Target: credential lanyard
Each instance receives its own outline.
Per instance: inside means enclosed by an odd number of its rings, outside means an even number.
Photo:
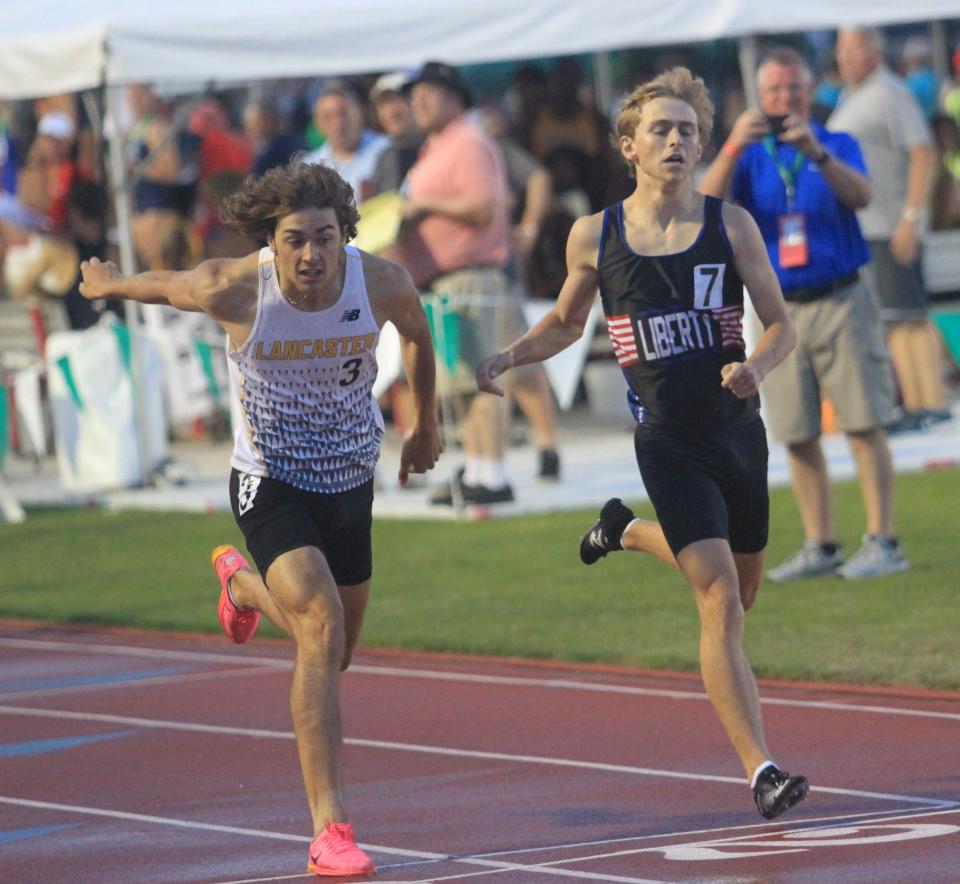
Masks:
[[[786,189],[787,205],[788,212],[792,212],[795,206],[796,186],[797,175],[805,162],[805,156],[798,151],[789,167],[784,164],[778,153],[775,139],[771,136],[767,136],[763,139],[764,147],[773,160]]]

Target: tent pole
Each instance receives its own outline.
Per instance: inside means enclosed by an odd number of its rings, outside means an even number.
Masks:
[[[744,35],[738,39],[738,55],[743,89],[747,107],[755,109],[759,106],[759,101],[756,80],[756,72],[758,57],[756,35]]]
[[[610,54],[607,50],[593,54],[594,85],[596,104],[605,117],[609,117],[614,100],[613,89],[613,80],[611,67]]]
[[[108,169],[113,203],[116,214],[120,268],[124,275],[131,275],[137,272],[136,260],[132,234],[132,218],[127,170],[123,148],[123,137],[119,124],[120,91],[123,87],[107,84],[105,90],[106,118],[111,121],[112,131],[108,139],[109,155]],[[143,358],[140,336],[142,326],[139,305],[132,300],[124,300],[125,317],[129,334],[133,400],[138,456],[138,484],[145,484],[149,471],[147,460],[147,423],[144,397],[145,391],[143,380]]]

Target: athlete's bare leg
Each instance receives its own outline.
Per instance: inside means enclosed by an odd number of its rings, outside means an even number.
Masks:
[[[702,678],[708,695],[749,779],[758,766],[770,758],[765,742],[759,698],[755,679],[743,649],[744,606],[741,602],[737,566],[727,542],[721,538],[693,542],[678,553],[677,560],[694,591],[701,623],[700,657]],[[762,554],[758,554],[759,561],[751,567],[758,575],[762,568]]]
[[[620,542],[624,550],[642,552],[652,555],[660,561],[678,570],[680,567],[667,541],[659,521],[645,520],[638,518],[629,523],[622,536]]]
[[[276,602],[265,583],[257,573],[247,570],[240,570],[231,581],[231,596],[240,607],[255,609],[265,616],[290,638],[294,637],[287,614]],[[342,671],[347,669],[361,632],[369,595],[371,582],[369,580],[363,583],[354,585],[337,585],[344,613],[345,643],[345,652],[341,667]]]
[[[659,522],[637,518],[628,524],[621,538],[621,544],[624,550],[647,553],[673,568],[680,570],[680,566],[672,552]],[[733,553],[740,591],[741,602],[745,611],[753,606],[763,575],[762,569],[765,551],[754,554]]]
[[[291,710],[305,788],[316,835],[330,822],[347,820],[342,791],[342,735],[339,700],[339,673],[349,655],[347,639],[346,610],[350,612],[352,642],[357,638],[369,590],[367,583],[343,589],[356,590],[345,607],[323,554],[316,547],[303,547],[280,555],[269,567],[266,584],[250,572],[238,572],[232,584],[235,601],[242,606],[256,607],[289,635],[295,643],[296,656],[290,696]]]

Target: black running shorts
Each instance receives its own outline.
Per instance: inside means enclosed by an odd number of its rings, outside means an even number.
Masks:
[[[363,583],[371,578],[372,570],[371,528],[372,524],[373,479],[345,492],[326,494],[300,490],[277,480],[252,476],[232,469],[230,480],[230,501],[235,518],[245,538],[247,548],[264,579],[270,566],[280,554],[305,546],[314,546],[323,553],[338,586],[349,586]]]
[[[704,539],[721,538],[728,540],[733,552],[748,554],[765,550],[768,538],[769,506],[767,480],[768,451],[765,426],[759,417],[742,424],[722,427],[701,436],[638,425],[635,431],[635,451],[643,482],[674,556],[691,543]]]

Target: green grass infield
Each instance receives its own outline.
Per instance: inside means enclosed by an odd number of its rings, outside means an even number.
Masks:
[[[698,629],[692,594],[681,576],[645,555],[617,552],[588,569],[578,561],[578,541],[597,515],[593,510],[464,523],[380,520],[374,524],[374,584],[361,645],[582,662],[602,662],[650,668],[697,671]],[[913,567],[908,573],[854,583],[833,577],[783,585],[765,583],[747,620],[745,644],[758,677],[960,690],[960,532],[958,528],[960,469],[897,476],[896,505],[899,535]],[[163,630],[218,632],[215,608],[218,591],[208,556],[215,544],[243,542],[231,516],[82,509],[36,509],[23,524],[0,526],[0,617]],[[776,564],[799,546],[802,529],[788,489],[771,491],[771,535],[767,565]],[[864,523],[857,486],[849,482],[835,485],[837,532],[849,555],[857,548]],[[637,514],[650,518],[653,512],[643,503]],[[280,635],[269,626],[263,634]]]

